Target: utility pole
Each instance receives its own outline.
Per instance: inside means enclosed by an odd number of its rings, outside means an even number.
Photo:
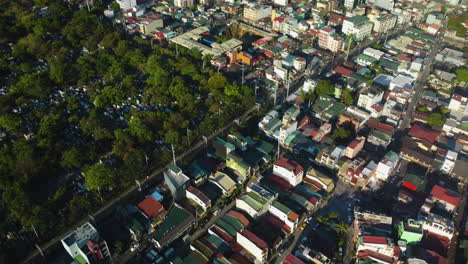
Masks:
[[[138,190],[141,191],[142,191],[141,184],[138,180],[135,180],[137,187],[138,185]]]
[[[242,64],[242,78],[241,85],[244,85],[244,65],[242,62],[241,66]]]
[[[90,12],[90,9],[89,0],[86,0],[86,1],[88,12]]]
[[[189,147],[190,145],[190,131],[188,127],[187,128],[187,141]]]
[[[151,38],[151,42],[150,40],[151,48],[152,50],[154,48],[153,43],[154,38],[152,36]]]
[[[255,86],[255,97],[257,101],[257,92],[258,86],[256,81]]]
[[[42,250],[39,246],[40,245],[35,244],[35,245],[42,257],[44,257],[44,254]]]
[[[280,143],[278,139],[277,152],[277,159],[279,159],[280,155]]]
[[[173,162],[175,166],[176,164],[176,160],[174,148],[173,144],[171,144],[173,158]]]
[[[276,81],[275,91],[274,98],[274,105],[276,105],[277,96],[278,84]]]
[[[352,41],[352,33],[349,37],[348,44],[348,46],[346,54],[345,63],[348,59],[349,53],[351,41]]]
[[[31,224],[33,230],[37,238],[40,239],[38,234],[33,224]]]
[[[287,88],[286,101],[289,95],[290,81],[290,76],[288,75],[286,79],[287,83]]]

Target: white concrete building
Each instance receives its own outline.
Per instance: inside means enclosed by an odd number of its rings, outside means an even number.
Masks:
[[[247,230],[243,230],[242,232],[238,232],[236,236],[236,239],[237,243],[250,253],[256,259],[255,263],[266,263],[266,261],[268,257],[268,244],[254,234]]]
[[[102,239],[99,235],[98,231],[88,222],[86,222],[64,237],[61,241],[62,245],[71,257],[78,263],[95,263],[95,259],[102,259],[110,257],[110,252],[108,247],[106,241]]]
[[[395,1],[393,0],[373,0],[374,4],[374,6],[382,9],[389,10],[389,11],[393,10],[395,3]]]
[[[371,107],[376,104],[380,103],[383,99],[384,92],[382,90],[374,89],[373,90],[372,87],[360,94],[359,95],[358,99],[357,106],[365,109],[369,111],[372,111]]]
[[[395,256],[394,255],[395,246],[393,240],[389,238],[385,237],[377,236],[361,236],[358,241],[359,242],[357,251],[369,250],[372,251],[391,257]]]
[[[116,1],[119,5],[121,9],[126,10],[137,6],[137,1],[135,0],[116,0]]]
[[[391,174],[393,173],[397,166],[400,158],[398,154],[390,150],[378,164],[377,166],[375,175],[377,179],[378,179],[386,181]]]
[[[289,227],[291,228],[291,231],[295,230],[297,226],[299,219],[299,215],[287,207],[282,204],[278,202],[275,202],[270,206],[269,211],[270,213],[281,220],[283,222]]]
[[[446,174],[450,174],[455,166],[455,163],[458,157],[458,153],[454,151],[450,150],[448,150],[443,164],[441,168],[441,171]]]
[[[254,22],[262,19],[270,17],[272,13],[272,9],[271,5],[266,5],[264,6],[252,3],[250,3],[246,5],[245,4],[244,9],[243,16],[246,20]]]
[[[423,228],[424,231],[433,233],[439,235],[443,236],[451,240],[455,231],[455,229],[453,221],[438,215],[431,213],[427,216],[420,219],[424,221]]]
[[[193,186],[189,186],[186,191],[186,198],[193,201],[197,204],[205,211],[210,207],[211,207],[211,200],[204,194]]]
[[[371,35],[373,26],[372,22],[370,22],[368,18],[364,16],[354,16],[344,20],[343,23],[342,32],[347,35],[351,35],[352,34],[354,39],[358,41],[360,41]]]
[[[289,160],[285,158],[281,158],[277,161],[276,161],[273,167],[273,174],[282,178],[286,180],[290,185],[295,186],[302,182],[304,173],[303,168],[303,167],[296,162],[292,160]]]
[[[363,54],[370,56],[378,60],[380,60],[385,53],[382,51],[369,47],[363,50]]]
[[[389,90],[393,91],[394,90],[407,89],[411,89],[414,79],[408,76],[402,75],[400,74],[394,78],[390,83],[389,88]]]

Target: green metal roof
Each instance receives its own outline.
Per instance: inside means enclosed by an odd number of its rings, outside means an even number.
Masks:
[[[387,60],[389,59],[382,58],[379,62],[379,66],[384,67],[382,68],[388,69],[394,71],[398,70],[399,64],[399,63],[393,61]]]
[[[273,204],[273,206],[285,214],[289,214],[287,213],[291,212],[291,209],[290,209],[284,205],[276,201]]]
[[[263,141],[260,141],[256,148],[260,151],[264,153],[265,154],[270,154],[273,150],[274,146],[271,144],[267,142],[262,140]]]
[[[233,217],[226,214],[227,215],[222,216],[221,218],[229,224],[234,228],[235,228],[237,232],[239,232],[244,229],[244,227],[240,221],[238,219],[234,218]]]
[[[74,260],[80,264],[87,264],[87,261],[85,260],[83,256],[79,255],[75,258],[76,259]]]
[[[180,208],[177,206],[172,206],[172,207],[167,214],[165,219],[163,223],[157,228],[156,232],[154,232],[153,237],[155,240],[159,240],[163,238],[167,233],[175,228],[177,228],[188,218],[193,218],[193,217],[189,212],[184,209]]]
[[[259,211],[262,209],[262,204],[257,201],[250,196],[248,195],[243,195],[240,199],[247,203],[250,207],[251,206],[254,210]]]
[[[354,16],[346,19],[348,21],[354,24],[360,24],[368,21],[368,18],[366,16],[362,16],[356,15],[358,16]]]
[[[230,236],[235,237],[236,237],[237,231],[234,227],[227,222],[221,218],[217,220],[215,224],[220,228],[229,234]]]

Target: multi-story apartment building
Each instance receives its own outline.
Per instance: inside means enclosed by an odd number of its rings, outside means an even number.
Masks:
[[[184,8],[188,8],[194,5],[194,1],[192,0],[174,0],[174,5],[177,7]]]
[[[373,29],[374,32],[381,34],[385,34],[391,30],[396,26],[397,20],[397,16],[396,16],[392,14],[381,14],[377,16],[370,16],[370,21],[374,24]]]
[[[347,35],[353,35],[354,40],[360,41],[367,37],[369,37],[371,34],[373,26],[373,23],[369,21],[368,17],[362,16],[354,16],[349,18],[348,18],[343,21],[343,25],[342,32]]]
[[[337,52],[342,49],[343,43],[343,38],[337,35],[334,29],[329,27],[323,27],[319,32],[319,47],[330,50],[331,51],[336,53]]]
[[[271,16],[272,12],[272,8],[271,5],[266,5],[264,6],[256,4],[249,4],[244,7],[244,9],[243,16],[245,20],[252,21],[250,22],[255,22],[257,21]]]

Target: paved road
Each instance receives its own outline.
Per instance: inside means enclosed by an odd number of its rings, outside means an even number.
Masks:
[[[327,201],[320,204],[318,210],[313,214],[313,218],[303,231],[299,227],[293,235],[295,240],[291,243],[290,247],[285,250],[281,256],[277,259],[276,264],[282,264],[284,260],[295,248],[302,239],[309,236],[310,232],[313,232],[313,227],[316,221],[317,217],[329,214],[329,213],[334,212],[338,213],[340,219],[346,222],[346,218],[351,213],[347,211],[346,206],[347,205],[346,201],[353,198],[357,193],[357,189],[339,180],[336,185],[335,189]]]
[[[112,212],[116,205],[139,192],[137,186],[133,186],[128,189],[102,207],[97,211],[90,215],[97,221]],[[46,253],[47,250],[53,247],[60,242],[61,239],[70,232],[91,219],[87,217],[78,223],[48,242],[40,246],[42,252]],[[180,161],[187,156],[205,147],[205,141],[200,141],[194,146],[176,157],[176,161]],[[141,186],[146,186],[151,183],[164,171],[165,167],[153,171],[148,177],[141,181]],[[207,137],[207,141],[209,141],[223,133],[233,126],[237,124],[238,121],[234,120]],[[35,250],[21,263],[31,263],[35,260],[39,260],[41,256],[39,250]],[[238,118],[239,122],[243,120],[258,108],[254,106]]]
[[[438,52],[442,42],[446,27],[447,19],[445,19],[439,35],[436,40],[430,51],[426,57],[423,64],[423,70],[417,79],[413,88],[414,94],[411,98],[408,106],[407,111],[404,115],[400,123],[399,128],[401,130],[408,128],[412,119],[415,108],[420,100],[423,91],[428,77],[431,71],[431,67]]]

